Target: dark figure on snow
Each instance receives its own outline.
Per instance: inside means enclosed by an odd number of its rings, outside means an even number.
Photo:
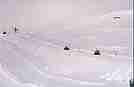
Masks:
[[[0,36],[3,36],[4,37],[8,35],[6,31],[2,32],[0,32]]]
[[[3,35],[4,33],[4,35],[8,33],[6,32],[2,32]]]
[[[64,50],[70,50],[70,48],[66,46],[65,45]]]
[[[14,30],[14,32],[17,32],[19,29],[15,27]]]
[[[100,50],[96,49],[94,53],[94,55],[101,55]]]

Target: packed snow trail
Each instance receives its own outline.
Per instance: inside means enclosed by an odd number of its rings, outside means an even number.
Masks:
[[[73,44],[73,42],[71,43],[72,42],[68,40],[67,42],[66,38],[64,41],[60,40],[57,40],[51,37],[50,39],[50,35],[48,36],[47,34],[45,35],[40,34],[36,33],[21,33],[16,35],[18,35],[18,37],[25,39],[23,38],[28,39],[36,40],[38,43],[38,41],[42,43],[44,43],[44,45],[47,44],[49,46],[58,48],[63,49],[63,47],[67,45],[68,46],[72,49],[75,49],[75,51],[79,51],[80,52],[85,53],[89,52],[87,53],[91,54],[94,48],[92,48],[94,47],[85,49],[83,48],[77,47],[77,48],[72,46],[71,44],[76,45],[78,44]],[[127,56],[129,55],[130,58],[132,56],[128,54],[128,48],[129,47],[112,46],[112,47],[100,45],[101,46],[97,46],[96,48],[100,48],[100,50],[101,50],[103,54],[108,55],[113,55],[117,54],[118,55]],[[77,37],[74,38],[74,36],[72,40],[79,39],[77,38],[81,36],[77,36]],[[92,42],[92,41],[93,40],[89,41]],[[84,37],[87,38],[89,37]]]
[[[38,48],[42,46],[47,45],[49,47],[53,48],[60,49],[62,50],[64,46],[61,46],[60,43],[58,44],[54,44],[52,41],[52,39],[48,39],[44,37],[39,36],[41,35],[36,35],[32,33],[18,33],[15,35],[8,35],[11,37],[8,37],[8,40],[10,40],[14,43],[18,44],[22,45],[20,42],[26,44],[27,45],[23,45],[24,46],[26,46],[30,43],[34,43],[34,45],[32,44],[33,45],[29,44],[31,45],[31,49],[28,45],[28,47],[22,47],[25,48],[28,50],[30,50],[30,52],[34,52],[32,51],[35,50],[34,48],[36,47],[36,49]],[[122,53],[128,48],[122,48],[122,47],[117,50],[116,49],[118,48],[114,47],[103,47],[101,46],[99,47],[102,52],[103,55],[115,55],[115,51],[117,54],[117,55],[121,55],[121,53]],[[76,51],[80,53],[82,53],[86,55],[93,55],[93,51],[92,49],[86,50],[87,49],[82,49],[71,47],[72,52],[73,51]],[[16,41],[15,37],[16,39],[17,37],[19,41]],[[26,41],[28,42],[27,44],[24,42]],[[13,40],[15,39],[15,41]],[[58,42],[60,41],[56,41]]]
[[[15,35],[21,39],[29,41],[29,42],[32,41],[36,43],[36,45],[46,45],[53,48],[59,48],[63,47],[59,45],[52,42],[50,42],[52,41],[44,37],[42,37],[33,33],[19,33]]]

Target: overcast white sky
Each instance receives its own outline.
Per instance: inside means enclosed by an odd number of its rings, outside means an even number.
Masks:
[[[73,28],[82,27],[88,24],[93,24],[97,22],[98,22],[98,17],[103,16],[103,15],[115,12],[115,13],[122,12],[130,12],[128,11],[132,9],[132,0],[0,0],[0,28],[2,29],[6,29],[8,25],[12,24],[16,24],[19,25],[25,29],[30,29],[35,30],[53,28],[62,29]]]

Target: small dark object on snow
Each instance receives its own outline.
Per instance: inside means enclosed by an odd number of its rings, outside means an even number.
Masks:
[[[114,17],[112,18],[114,19],[120,19],[120,16],[116,16]]]
[[[15,27],[14,30],[16,33],[19,29]]]
[[[2,32],[2,34],[7,34],[7,32]]]
[[[64,50],[70,50],[70,48],[66,46],[65,45]]]
[[[99,50],[95,50],[94,55],[101,55]]]

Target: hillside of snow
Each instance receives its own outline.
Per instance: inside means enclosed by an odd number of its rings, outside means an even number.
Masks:
[[[26,84],[34,84],[38,86],[36,87],[60,87],[58,86],[65,87],[91,87],[107,87],[107,85],[111,86],[111,87],[115,86],[119,87],[126,87],[130,78],[131,74],[131,70],[132,60],[131,56],[118,54],[119,55],[109,54],[108,55],[109,48],[108,50],[104,50],[102,55],[98,56],[93,55],[92,53],[92,49],[86,50],[88,49],[73,48],[69,51],[67,51],[63,50],[63,46],[61,44],[57,44],[50,39],[48,40],[44,38],[39,35],[32,33],[17,33],[15,34],[9,34],[9,35],[5,37],[1,36],[0,43],[1,53],[0,57],[1,71],[1,76],[2,78],[0,86],[1,85],[5,87],[9,86],[4,82],[3,81],[11,82],[11,85],[14,85],[17,87],[19,86],[22,87]],[[118,51],[123,53],[124,49],[119,49],[122,51]],[[28,86],[31,87],[33,86]]]
[[[129,87],[129,80],[133,79],[133,42],[132,38],[133,32],[133,3],[132,5],[133,0],[0,0],[0,64],[0,87]],[[100,51],[100,55],[93,55],[96,49]],[[68,47],[70,50],[64,50],[64,47]],[[15,32],[15,28],[19,30]]]

